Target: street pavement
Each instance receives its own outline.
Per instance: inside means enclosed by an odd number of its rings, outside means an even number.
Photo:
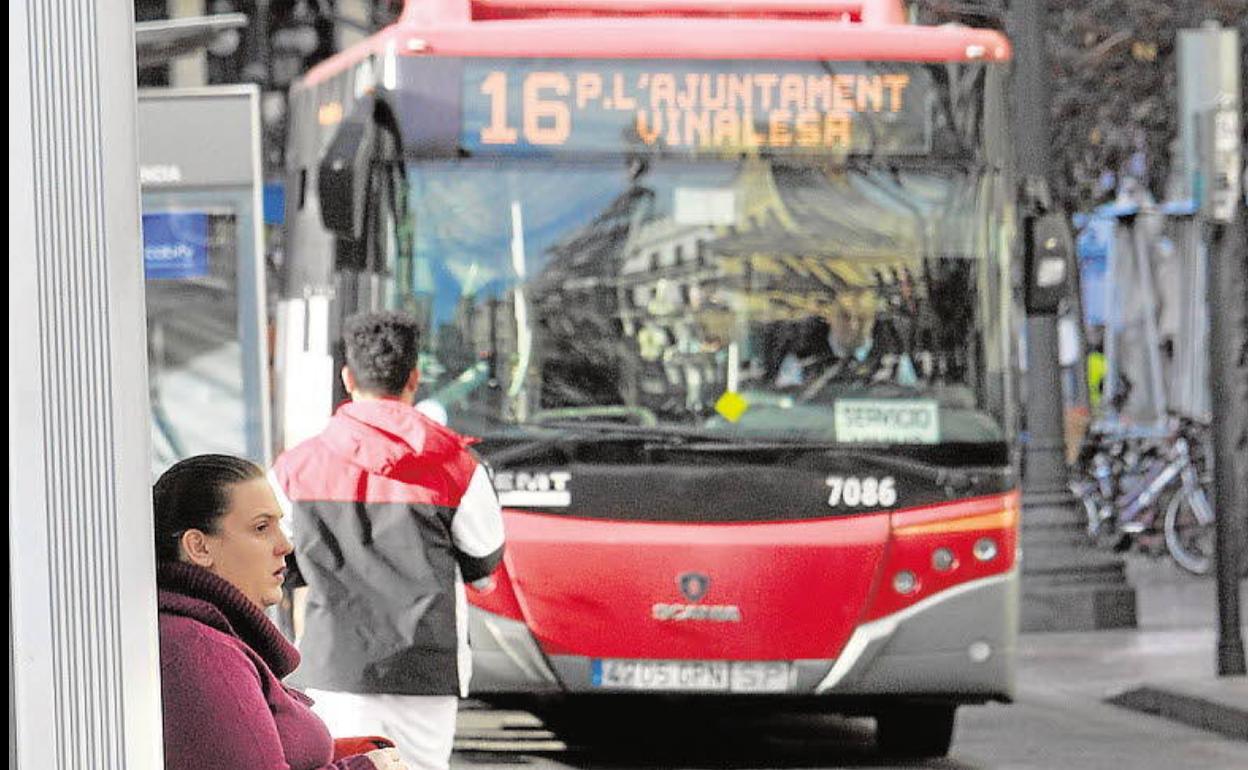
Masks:
[[[1110,703],[1128,693],[1160,694],[1160,701],[1186,713],[1215,704],[1214,713],[1235,720],[1248,712],[1248,680],[1215,677],[1215,586],[1212,580],[1189,577],[1164,560],[1131,556],[1127,571],[1139,594],[1139,630],[1025,635],[1020,642],[1019,699],[1013,704],[960,708],[953,748],[945,759],[899,764],[879,756],[874,747],[872,720],[782,712],[768,715],[683,713],[660,722],[646,714],[620,714],[605,739],[553,732],[531,713],[495,710],[469,702],[461,712],[453,766],[457,770],[504,768],[611,768],[830,768],[873,767],[1010,769],[1073,768],[1119,770],[1248,768],[1248,742]],[[1248,597],[1248,580],[1241,588],[1241,602]]]

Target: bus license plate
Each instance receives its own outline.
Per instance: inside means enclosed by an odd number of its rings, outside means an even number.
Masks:
[[[791,687],[791,665],[786,662],[671,661],[604,659],[593,661],[591,676],[593,687],[604,689],[641,691],[682,691],[756,693],[786,693]]]

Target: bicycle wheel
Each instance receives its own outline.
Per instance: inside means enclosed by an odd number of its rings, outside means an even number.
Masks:
[[[1212,570],[1215,536],[1214,522],[1201,523],[1193,504],[1192,494],[1180,487],[1175,489],[1165,503],[1163,528],[1166,545],[1171,556],[1181,568],[1195,575],[1206,575]]]
[[[1085,530],[1091,542],[1096,543],[1102,528],[1103,520],[1101,514],[1101,508],[1099,496],[1094,493],[1092,483],[1081,480],[1077,480],[1069,482],[1069,487],[1073,495],[1079,502],[1084,512],[1085,518]]]

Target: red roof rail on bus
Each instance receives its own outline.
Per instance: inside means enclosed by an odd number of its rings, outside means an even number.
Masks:
[[[473,20],[513,19],[543,17],[611,16],[620,17],[651,16],[694,17],[720,17],[825,20],[836,20],[877,24],[905,23],[904,13],[898,0],[470,0]]]
[[[404,21],[436,22],[510,20],[545,18],[624,17],[664,16],[671,17],[796,19],[852,21],[867,24],[905,24],[906,16],[901,0],[408,0],[403,16]]]
[[[937,27],[910,24],[900,0],[407,0],[403,13],[392,26],[313,67],[296,86],[296,90],[316,85],[374,55],[470,57],[519,58],[654,58],[665,54],[685,59],[759,59],[902,60],[918,62],[1004,62],[1010,58],[1010,42],[998,31],[949,25]]]

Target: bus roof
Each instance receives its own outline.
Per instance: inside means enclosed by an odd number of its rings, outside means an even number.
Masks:
[[[313,86],[349,69],[372,55],[448,56],[520,58],[812,59],[938,62],[1004,61],[1010,59],[1010,45],[1000,32],[953,25],[934,27],[907,24],[901,0],[408,0],[396,24],[312,68],[296,87]]]

